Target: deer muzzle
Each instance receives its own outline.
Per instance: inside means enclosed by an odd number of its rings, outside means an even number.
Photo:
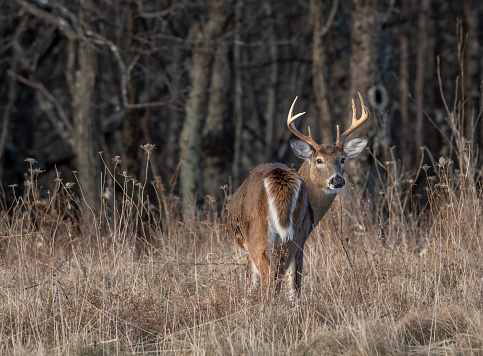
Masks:
[[[329,187],[332,189],[337,189],[341,188],[345,185],[345,181],[343,177],[340,175],[338,174],[334,176],[329,180]]]

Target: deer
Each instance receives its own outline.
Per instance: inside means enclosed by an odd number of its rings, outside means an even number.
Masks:
[[[274,286],[275,292],[280,290],[281,276],[285,276],[288,299],[293,302],[300,296],[303,264],[303,250],[308,237],[328,210],[345,182],[343,175],[345,168],[345,160],[357,157],[367,145],[368,137],[355,138],[345,143],[346,138],[368,119],[369,113],[359,92],[362,111],[361,117],[356,119],[356,108],[352,99],[352,122],[349,128],[339,136],[339,128],[337,124],[337,138],[334,144],[317,144],[312,137],[309,126],[307,136],[302,134],[295,128],[294,121],[306,113],[292,114],[297,98],[293,102],[288,114],[287,123],[288,129],[299,139],[290,139],[290,145],[294,155],[304,161],[297,171],[281,163],[264,163],[256,166],[233,194],[228,207],[228,224],[231,234],[237,245],[248,253],[249,261],[249,276],[251,283],[248,296],[252,299],[260,283],[262,288],[262,296],[267,296]]]

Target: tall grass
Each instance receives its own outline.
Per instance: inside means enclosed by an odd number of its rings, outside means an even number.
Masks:
[[[309,239],[306,246],[301,297],[294,306],[278,296],[269,303],[248,303],[247,258],[234,244],[224,224],[226,211],[219,214],[209,207],[183,223],[179,216],[179,205],[174,196],[166,194],[160,181],[152,182],[157,195],[153,203],[146,197],[145,190],[149,182],[138,182],[119,170],[119,159],[106,163],[100,207],[87,207],[80,194],[74,195],[75,184],[57,178],[49,191],[40,192],[36,180],[40,172],[31,158],[25,194],[8,205],[3,198],[0,225],[0,354],[18,355],[184,354],[347,354],[483,354],[482,269],[483,263],[482,188],[477,179],[475,155],[469,154],[460,171],[448,157],[434,160],[432,166],[422,165],[411,178],[396,161],[374,162],[380,177],[375,196],[368,198],[361,187],[347,187]],[[461,138],[455,149],[457,158],[473,148]],[[422,197],[413,193],[419,185],[425,187]],[[448,115],[449,120],[457,119],[457,115]],[[149,162],[150,147],[145,147]]]
[[[470,176],[454,173],[452,161],[442,158],[432,167],[423,167],[428,203],[419,210],[402,209],[405,185],[393,163],[381,164],[386,180],[380,182],[379,193],[373,200],[367,199],[359,188],[351,187],[350,197],[341,196],[309,239],[306,250],[302,297],[294,306],[280,298],[269,303],[247,304],[246,256],[235,247],[223,222],[226,217],[204,211],[185,224],[176,215],[177,204],[171,197],[163,197],[166,206],[151,203],[143,197],[144,186],[124,176],[116,194],[106,194],[99,212],[79,208],[85,203],[73,197],[72,186],[58,178],[52,191],[42,198],[35,182],[39,173],[33,160],[26,192],[3,211],[0,226],[2,262],[1,269],[0,342],[2,354],[71,354],[75,355],[167,353],[178,354],[450,354],[483,352],[482,273],[482,189]],[[113,171],[112,178],[120,176]]]

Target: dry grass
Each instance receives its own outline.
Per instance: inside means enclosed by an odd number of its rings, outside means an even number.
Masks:
[[[180,222],[175,199],[164,196],[160,182],[154,184],[158,193],[156,206],[144,199],[145,186],[125,177],[115,194],[104,194],[100,210],[95,213],[81,201],[74,198],[71,185],[59,180],[43,199],[35,182],[39,172],[32,161],[25,195],[8,206],[2,201],[0,228],[0,354],[50,355],[153,354],[314,354],[374,355],[379,354],[483,354],[482,270],[483,260],[481,245],[483,236],[482,213],[483,193],[472,164],[458,173],[451,161],[441,159],[431,167],[420,167],[418,184],[426,187],[425,200],[413,193],[415,182],[408,181],[395,162],[376,163],[381,178],[376,188],[376,197],[367,199],[360,188],[348,187],[308,240],[305,253],[302,297],[294,306],[280,297],[268,303],[247,304],[247,258],[234,244],[223,223],[225,212],[218,216],[209,208],[188,222]]]
[[[440,160],[434,168],[439,178],[427,178],[428,203],[422,211],[409,212],[403,208],[402,179],[390,179],[395,169],[383,168],[389,172],[376,200],[368,200],[356,189],[341,198],[344,208],[339,212],[339,200],[310,238],[306,248],[302,298],[294,306],[280,298],[269,303],[247,304],[246,256],[237,250],[223,223],[212,213],[202,212],[188,223],[181,223],[177,217],[165,213],[175,210],[165,196],[163,212],[140,198],[144,185],[126,184],[115,212],[112,200],[104,200],[102,210],[94,216],[89,209],[78,209],[69,186],[58,179],[48,198],[40,199],[33,170],[27,192],[3,212],[0,226],[2,262],[1,269],[0,343],[2,354],[86,355],[159,353],[178,354],[367,354],[483,354],[482,271],[482,191],[470,178],[451,175],[452,162]]]

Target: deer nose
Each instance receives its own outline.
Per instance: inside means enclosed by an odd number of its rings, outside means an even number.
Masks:
[[[329,184],[334,188],[341,188],[345,185],[345,181],[342,176],[338,175],[335,175],[330,179]]]

